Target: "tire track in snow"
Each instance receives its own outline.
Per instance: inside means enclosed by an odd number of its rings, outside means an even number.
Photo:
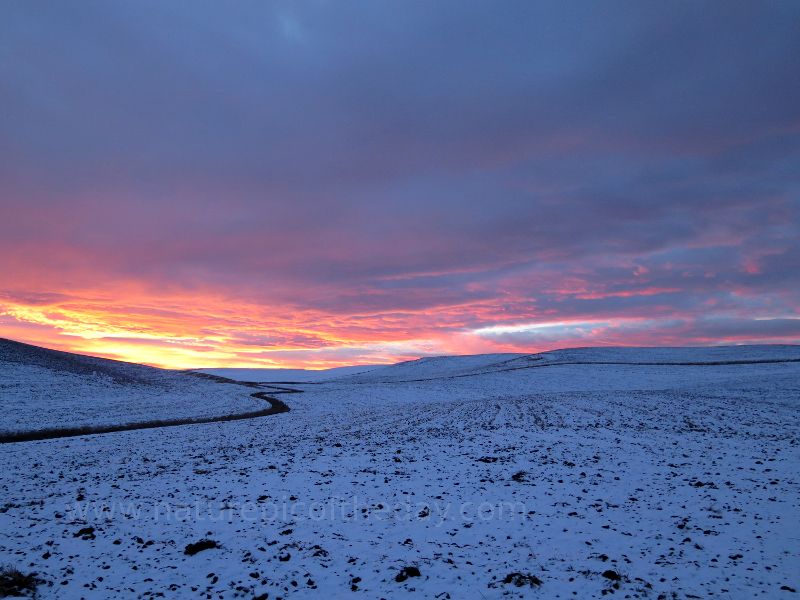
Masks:
[[[0,436],[0,444],[47,440],[51,439],[111,433],[136,430],[233,421],[251,419],[283,413],[290,411],[289,406],[279,399],[262,391],[250,394],[250,396],[267,402],[270,407],[260,410],[219,416],[161,420],[105,426],[87,426],[60,428],[51,428],[34,431],[4,434]],[[304,392],[298,389],[236,381],[227,378],[189,371],[188,375],[209,379],[222,383],[229,383],[254,388],[268,387],[273,389],[270,394],[291,394]]]

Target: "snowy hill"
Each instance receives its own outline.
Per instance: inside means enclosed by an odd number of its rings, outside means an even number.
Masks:
[[[382,367],[378,365],[361,365],[359,366],[349,366],[318,370],[300,369],[266,368],[219,368],[195,369],[199,372],[220,376],[240,381],[265,383],[270,382],[277,383],[314,382],[330,380],[349,375],[364,373]]]
[[[490,370],[506,361],[527,356],[523,354],[502,353],[495,354],[427,357],[388,365],[368,365],[340,367],[322,370],[258,368],[220,368],[200,369],[196,371],[232,378],[241,381],[286,383],[299,382],[321,382],[339,380],[346,380],[350,382],[399,381],[417,378],[449,376],[486,370]]]
[[[800,345],[747,345],[743,346],[688,347],[593,347],[558,350],[542,353],[538,356],[547,362],[554,363],[574,362],[587,364],[600,362],[638,364],[644,363],[655,364],[689,364],[769,362],[773,361],[800,360]]]
[[[534,354],[489,354],[460,356],[428,357],[373,369],[363,374],[355,374],[337,378],[341,382],[355,383],[408,382],[422,381],[427,379],[469,377],[479,375],[555,365],[581,364],[636,365],[694,365],[736,363],[762,363],[786,361],[800,361],[800,346],[782,345],[766,346],[728,346],[705,348],[658,348],[632,347],[582,348],[559,350]]]
[[[426,357],[377,368],[363,374],[355,374],[339,379],[354,383],[363,383],[379,381],[404,381],[434,377],[447,377],[496,370],[511,360],[523,358],[525,354],[503,353],[499,354],[490,354],[455,356]]]
[[[341,367],[321,370],[262,368],[220,368],[196,369],[199,372],[221,376],[241,381],[269,383],[339,382],[346,383],[412,382],[435,378],[463,377],[557,364],[627,364],[676,365],[685,364],[770,362],[800,360],[800,346],[782,345],[758,346],[683,347],[675,348],[653,347],[602,347],[566,349],[533,354],[508,353],[427,357],[388,365],[368,365]]]
[[[205,418],[264,409],[264,401],[251,397],[253,390],[244,387],[226,386],[182,373],[145,366],[51,350],[0,338],[0,434],[17,433],[59,428],[95,427],[174,419]]]
[[[13,364],[46,369],[51,373],[67,373],[84,377],[105,378],[117,384],[150,384],[161,376],[161,370],[151,367],[48,349],[0,338],[0,357],[4,370],[10,368]]]
[[[666,597],[787,598],[798,588],[800,553],[800,349],[796,345],[716,348],[588,348],[538,354],[427,358],[328,380],[290,385],[305,392],[284,397],[292,411],[263,418],[1,445],[0,553],[10,564],[40,577],[41,598],[147,596],[232,598],[349,597],[502,598]]]

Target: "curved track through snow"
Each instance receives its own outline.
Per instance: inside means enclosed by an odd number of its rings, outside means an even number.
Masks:
[[[31,431],[5,434],[0,436],[0,444],[33,441],[111,433],[125,431],[233,421],[257,418],[287,412],[291,409],[286,403],[264,391],[251,393],[251,397],[266,401],[270,407],[261,410],[218,416],[161,420],[105,426],[83,426],[64,428],[53,428]],[[302,393],[302,390],[254,383],[237,381],[222,377],[189,371],[186,374],[213,380],[222,383],[226,383],[255,388],[267,387],[272,388],[271,394],[285,394]]]

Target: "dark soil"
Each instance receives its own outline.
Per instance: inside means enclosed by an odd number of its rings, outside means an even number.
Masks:
[[[5,567],[0,570],[0,598],[5,597],[20,597],[30,595],[35,595],[37,586],[45,582],[37,577],[37,573],[24,574],[15,568],[9,567]]]
[[[503,581],[504,584],[512,584],[517,587],[521,587],[528,586],[533,587],[542,585],[543,582],[535,575],[519,573],[518,571],[507,575]]]
[[[402,582],[406,580],[410,577],[419,577],[421,574],[418,568],[414,566],[409,566],[403,568],[395,577],[395,582]]]
[[[184,554],[191,556],[195,555],[200,552],[205,550],[218,548],[220,547],[216,541],[208,539],[204,539],[195,543],[191,543],[186,546],[184,550]]]

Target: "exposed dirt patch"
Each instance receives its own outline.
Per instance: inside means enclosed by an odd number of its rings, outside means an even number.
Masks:
[[[543,582],[535,575],[519,573],[518,571],[507,575],[502,582],[505,584],[511,584],[517,587],[521,587],[528,586],[533,587],[542,585]]]
[[[19,597],[31,595],[35,595],[37,587],[45,582],[34,573],[25,574],[13,567],[3,567],[0,571],[0,597]]]
[[[204,550],[219,548],[219,544],[214,540],[204,539],[194,543],[187,544],[184,550],[184,554],[189,556],[193,556]]]

